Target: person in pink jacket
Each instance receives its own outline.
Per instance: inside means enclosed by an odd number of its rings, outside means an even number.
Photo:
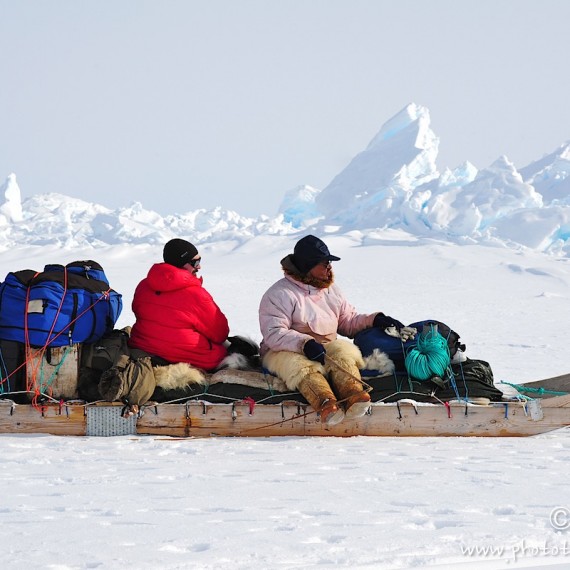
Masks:
[[[296,243],[293,253],[281,260],[284,277],[271,286],[261,299],[259,310],[260,327],[262,335],[261,352],[264,367],[282,379],[290,390],[298,390],[315,410],[320,413],[321,421],[329,425],[337,424],[345,418],[361,417],[369,409],[370,397],[363,388],[359,370],[364,366],[363,357],[358,347],[348,340],[338,338],[338,334],[351,338],[361,330],[374,326],[385,328],[396,326],[398,322],[382,313],[360,314],[345,298],[334,280],[331,262],[341,259],[331,254],[325,242],[312,235],[307,235]]]
[[[164,263],[157,263],[152,266],[146,278],[142,280],[136,288],[132,305],[136,320],[132,328],[129,345],[160,357],[171,363],[185,362],[195,367],[207,370],[217,367],[227,354],[224,343],[229,333],[228,321],[226,317],[203,286],[201,277],[197,276],[200,266],[201,258],[196,247],[188,241],[181,239],[172,239],[165,246],[163,252]]]

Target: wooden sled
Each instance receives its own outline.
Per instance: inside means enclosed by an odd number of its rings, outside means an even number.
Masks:
[[[222,404],[194,400],[183,403],[147,403],[136,416],[122,417],[125,407],[120,403],[98,403],[88,404],[78,401],[45,403],[35,407],[27,404],[16,404],[9,400],[0,400],[0,433],[24,433],[90,436],[145,435],[165,437],[255,437],[282,436],[449,436],[516,437],[536,435],[562,428],[570,425],[570,394],[552,395],[550,391],[570,391],[570,374],[526,385],[545,392],[544,397],[521,401],[507,401],[482,405],[454,401],[446,405],[418,403],[408,399],[393,403],[373,403],[368,414],[356,420],[346,420],[333,427],[323,426],[318,415],[306,404],[287,401],[277,404],[254,404],[245,400]]]

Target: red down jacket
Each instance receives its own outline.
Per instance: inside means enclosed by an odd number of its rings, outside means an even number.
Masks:
[[[227,338],[229,331],[227,319],[208,292],[202,286],[202,278],[198,278],[186,270],[164,263],[159,263],[152,266],[147,277],[140,282],[135,291],[132,307],[136,320],[131,332],[130,346],[161,357],[170,362],[186,362],[196,367],[208,370],[216,367],[226,355],[226,350],[222,343]]]

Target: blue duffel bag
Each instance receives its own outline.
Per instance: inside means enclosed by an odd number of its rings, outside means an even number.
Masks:
[[[9,273],[4,282],[0,284],[0,339],[20,342],[33,347],[60,346],[76,343],[94,343],[113,329],[122,309],[121,295],[110,288],[108,280],[101,266],[93,260],[72,262],[66,265],[48,265],[39,273],[32,270],[25,270]]]

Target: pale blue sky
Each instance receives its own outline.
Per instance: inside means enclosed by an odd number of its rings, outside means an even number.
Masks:
[[[115,208],[136,201],[163,214],[222,206],[246,215],[275,214],[284,192],[302,183],[322,188],[367,144],[385,121],[412,101],[430,108],[433,129],[440,138],[439,169],[469,160],[482,169],[504,153],[520,168],[570,139],[570,75],[568,71],[570,4],[567,0],[96,0],[0,0],[0,181],[15,171],[24,197],[45,192],[59,192]]]

